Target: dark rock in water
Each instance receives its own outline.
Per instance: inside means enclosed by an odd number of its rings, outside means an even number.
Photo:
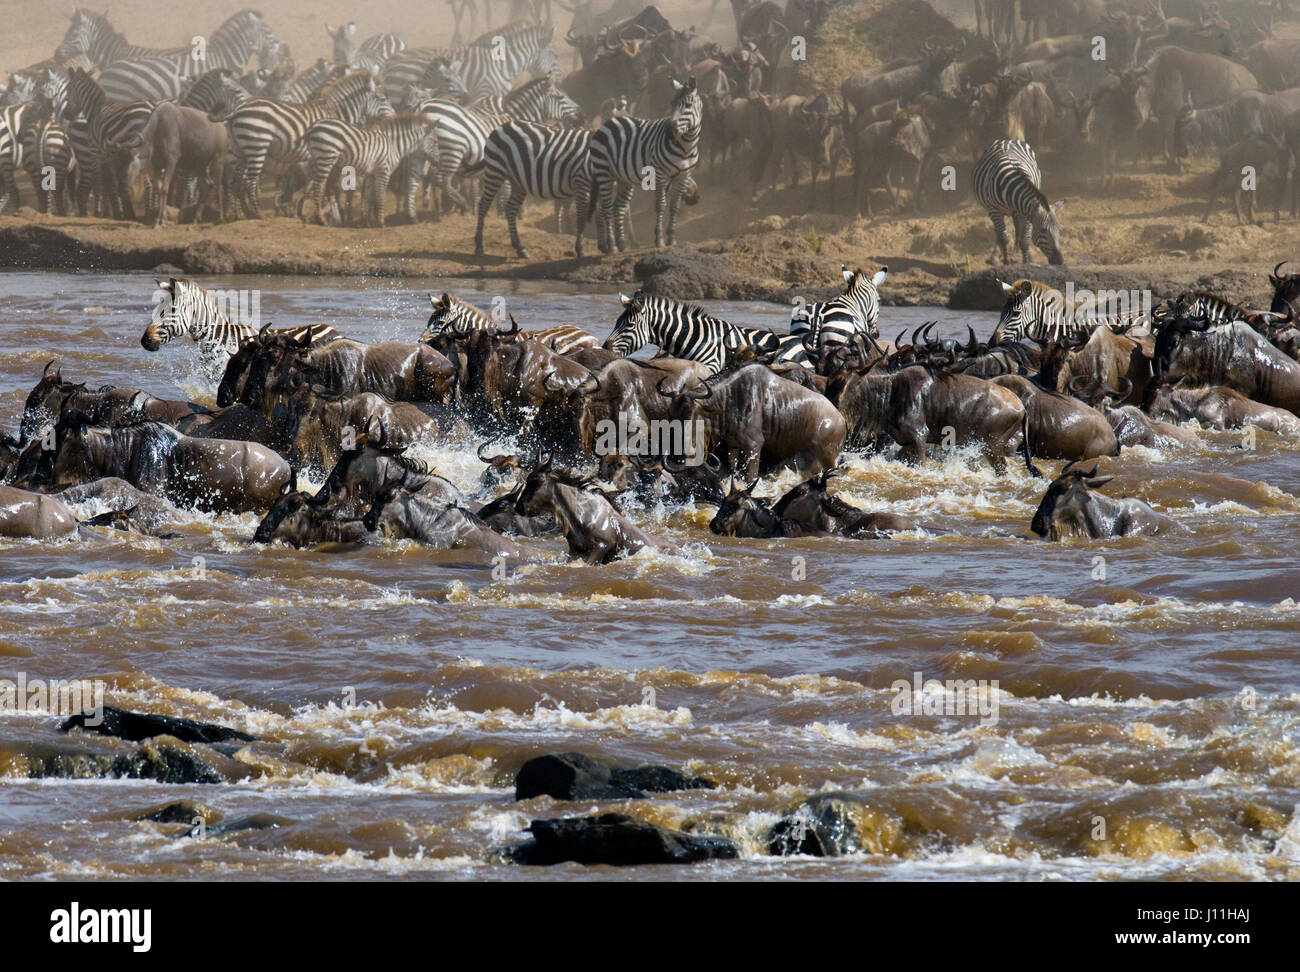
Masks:
[[[843,792],[818,794],[807,798],[769,829],[766,841],[769,853],[778,856],[804,855],[823,857],[834,857],[857,853],[889,853],[896,850],[901,839],[902,824],[891,816],[871,806],[859,795]]]
[[[708,779],[686,775],[669,767],[652,765],[626,769],[615,769],[610,773],[611,782],[616,785],[633,787],[645,792],[669,792],[692,789],[713,789],[716,785]]]
[[[276,829],[296,824],[295,820],[267,813],[259,813],[210,825],[206,824],[197,824],[184,834],[183,838],[201,838],[225,836],[237,832]]]
[[[221,818],[211,807],[192,801],[175,801],[137,815],[133,819],[137,821],[151,821],[163,823],[182,823],[192,825],[199,819],[210,825]]]
[[[563,800],[622,799],[640,799],[647,793],[713,787],[711,781],[688,776],[670,768],[661,766],[614,767],[580,753],[546,754],[529,760],[516,775],[516,800],[525,800],[542,794]]]
[[[74,715],[60,725],[60,731],[67,732],[73,728],[137,742],[157,736],[168,735],[185,742],[213,743],[231,740],[254,741],[256,737],[227,727],[185,719],[148,714],[135,713],[105,705],[102,714],[102,721],[97,725],[87,725],[87,714]]]
[[[531,842],[506,850],[507,859],[515,863],[529,865],[551,865],[569,861],[589,865],[632,866],[650,864],[681,864],[713,859],[734,859],[739,856],[736,844],[724,838],[692,835],[668,829],[627,815],[610,813],[595,817],[534,820],[528,828],[534,838]]]
[[[68,750],[50,750],[24,753],[29,778],[122,778],[152,780],[163,783],[219,783],[228,780],[224,774],[185,747],[149,742],[130,753],[92,752]]]

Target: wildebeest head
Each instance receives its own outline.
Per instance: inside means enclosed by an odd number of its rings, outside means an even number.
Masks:
[[[746,538],[765,538],[781,536],[781,522],[768,501],[751,495],[757,483],[752,483],[747,487],[739,490],[734,485],[719,505],[719,509],[710,523],[710,530],[719,535]]]
[[[1087,471],[1073,468],[1076,463],[1072,462],[1064,467],[1061,473],[1049,486],[1031,521],[1031,531],[1045,539],[1058,540],[1064,536],[1079,535],[1088,536],[1089,532],[1086,523],[1091,497],[1089,490],[1099,488],[1109,482],[1113,476],[1097,476],[1097,464]]]
[[[484,487],[495,488],[501,485],[508,477],[517,476],[522,473],[523,468],[517,456],[512,454],[502,454],[495,456],[484,456],[484,450],[490,443],[482,442],[477,449],[477,457],[487,465],[480,477],[480,481]]]
[[[312,498],[298,489],[293,481],[284,484],[278,497],[259,524],[254,535],[254,542],[263,544],[270,543],[276,532],[289,517],[298,515]]]
[[[1281,269],[1287,261],[1283,261],[1276,265],[1273,272],[1268,278],[1274,289],[1273,299],[1270,308],[1271,312],[1281,314],[1295,313],[1300,314],[1300,273],[1280,274]]]
[[[1172,364],[1175,353],[1180,343],[1190,334],[1207,331],[1213,323],[1205,316],[1191,316],[1186,294],[1178,298],[1167,311],[1157,316],[1156,325],[1156,337],[1152,359],[1153,384],[1158,385],[1162,383]]]
[[[19,443],[26,444],[41,432],[42,428],[52,424],[59,417],[66,394],[65,390],[66,386],[61,376],[61,368],[51,371],[56,362],[52,359],[45,367],[41,377],[27,397],[20,423]]]

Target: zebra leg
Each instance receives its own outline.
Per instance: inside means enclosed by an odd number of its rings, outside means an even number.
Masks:
[[[1032,263],[1030,252],[1032,237],[1032,222],[1024,216],[1019,214],[1013,214],[1013,224],[1016,240],[1023,259],[1023,263],[1028,264]]]
[[[383,227],[385,223],[386,198],[391,174],[390,170],[385,166],[380,166],[372,177],[372,184],[371,191],[373,200],[374,220],[374,226]]]
[[[666,230],[667,246],[675,246],[677,242],[676,235],[676,219],[684,190],[680,183],[675,182],[670,189],[668,196],[668,218]]]
[[[671,183],[667,183],[656,188],[655,197],[655,249],[664,249],[665,241],[665,211],[670,193]]]
[[[528,258],[528,250],[521,243],[517,228],[517,222],[527,193],[522,186],[512,185],[510,195],[506,204],[506,218],[512,243],[519,258]]]
[[[989,216],[995,230],[995,248],[990,262],[996,262],[996,256],[1000,253],[1003,265],[1009,263],[1008,247],[1009,243],[1006,229],[1005,216],[1000,213],[990,213]]]
[[[630,184],[617,186],[614,216],[614,232],[616,249],[621,252],[626,249],[627,223],[630,219],[630,207],[635,188]]]
[[[612,180],[600,183],[599,190],[599,211],[597,228],[598,246],[602,253],[611,253],[614,247],[614,224],[616,217],[615,209],[618,187]]]

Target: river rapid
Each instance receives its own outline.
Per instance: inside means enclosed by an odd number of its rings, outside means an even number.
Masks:
[[[838,878],[914,879],[1300,879],[1300,569],[1300,464],[1295,444],[1263,432],[1247,450],[1238,432],[1203,432],[1197,449],[1131,449],[1103,465],[1115,478],[1106,493],[1140,497],[1189,528],[1188,535],[1052,544],[1025,538],[1044,486],[1013,461],[1003,478],[963,450],[912,468],[883,455],[852,455],[835,491],[853,505],[915,516],[927,529],[886,539],[728,540],[707,531],[712,507],[627,506],[640,525],[685,547],[685,558],[645,552],[600,568],[565,562],[562,540],[532,540],[556,556],[498,577],[483,557],[400,542],[354,551],[252,546],[257,516],[196,516],[170,540],[112,533],[57,543],[0,541],[0,679],[101,678],[110,702],[122,708],[220,722],[260,737],[222,757],[230,781],[211,785],[29,776],[32,753],[77,742],[54,734],[50,715],[0,712],[0,879],[444,878],[490,880]],[[150,355],[138,343],[152,307],[152,276],[9,273],[0,275],[0,420],[11,431],[45,363],[57,358],[66,379],[138,387],[164,398],[209,397],[188,339]],[[522,840],[530,819],[589,813],[594,804],[513,800],[513,774],[531,756],[569,751],[687,769],[718,786],[599,806],[738,840],[742,858],[675,868],[521,868],[494,861],[493,849]],[[499,295],[524,329],[569,321],[604,337],[621,310],[616,294],[554,284],[233,276],[201,281],[207,286],[260,290],[261,317],[280,326],[324,320],[357,340],[418,339],[428,313],[427,292],[452,291],[486,307]],[[873,808],[873,852],[826,859],[769,856],[764,834],[784,810],[819,790],[852,790]],[[899,711],[896,681],[987,680],[985,714]],[[201,802],[226,819],[270,813],[281,825],[202,839],[181,838],[186,827],[133,819],[175,799]],[[990,334],[997,315],[885,306],[883,336],[937,318],[941,335]],[[463,488],[478,482],[477,443],[442,441],[421,453]],[[789,311],[776,305],[708,302],[721,317],[785,331]],[[776,496],[798,480],[787,473],[759,488]]]

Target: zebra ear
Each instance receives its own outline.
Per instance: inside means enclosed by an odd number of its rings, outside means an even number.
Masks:
[[[1006,296],[1011,296],[1016,292],[1016,288],[1004,281],[999,280],[998,282]]]
[[[171,280],[163,280],[155,278],[157,286],[160,290],[169,291],[171,290]]]
[[[846,284],[851,284],[853,277],[853,273],[846,265],[842,264],[842,275]]]
[[[1061,198],[1050,204],[1051,211],[1058,214],[1062,211],[1065,205],[1065,201]]]
[[[679,92],[683,90],[684,86],[678,81],[674,78],[672,82],[674,89],[674,91]]]
[[[624,307],[630,306],[632,302],[632,298],[624,294],[620,293],[619,296],[622,303]]]
[[[872,277],[872,282],[873,286],[880,286],[886,279],[888,272],[888,267],[881,267],[879,271]]]
[[[435,311],[438,307],[438,302],[431,292],[428,296],[431,306]]]
[[[346,33],[350,36],[355,35],[357,28],[355,22],[350,22],[346,27]]]

